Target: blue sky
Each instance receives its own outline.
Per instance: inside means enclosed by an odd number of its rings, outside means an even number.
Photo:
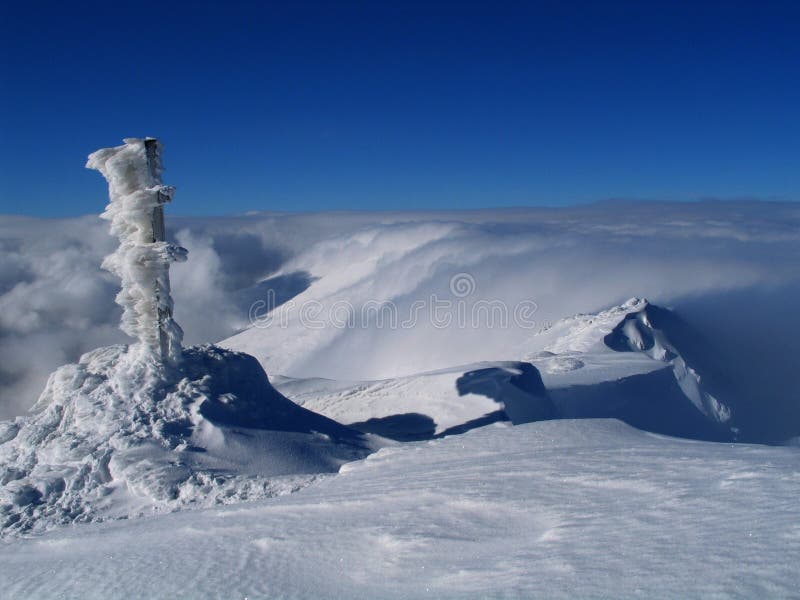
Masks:
[[[105,185],[97,173],[83,169],[86,154],[130,136],[158,136],[165,144],[165,182],[179,188],[171,213],[216,214],[261,210],[473,208],[499,206],[562,205],[615,197],[688,200],[705,197],[799,199],[800,189],[800,3],[742,2],[640,2],[400,3],[378,2],[279,3],[7,2],[0,11],[0,212],[49,216],[97,213],[105,203]]]

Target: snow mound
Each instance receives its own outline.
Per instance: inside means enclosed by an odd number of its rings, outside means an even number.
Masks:
[[[568,356],[554,356],[548,360],[544,361],[546,364],[545,368],[547,372],[551,374],[564,373],[577,370],[585,366],[585,363],[581,360],[577,358]]]
[[[247,355],[207,345],[185,349],[179,367],[142,359],[137,347],[113,346],[86,353],[77,364],[63,366],[53,373],[34,409],[36,414],[0,424],[0,527],[3,534],[44,531],[60,524],[120,518],[187,507],[201,507],[279,495],[301,488],[321,473],[336,472],[344,462],[364,457],[371,451],[370,442],[361,434],[290,402],[272,387],[258,361]]]
[[[475,364],[399,378],[360,382],[347,382],[322,379],[298,379],[279,377],[275,379],[275,386],[298,404],[362,431],[402,441],[426,439],[460,433],[498,421],[510,421],[517,424],[553,418],[556,413],[537,369],[528,363],[507,361]]]

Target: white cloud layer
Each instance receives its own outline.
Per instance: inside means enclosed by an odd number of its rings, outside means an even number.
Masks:
[[[788,307],[800,304],[800,205],[791,203],[707,202],[692,204],[656,203],[607,203],[580,208],[458,212],[404,213],[261,214],[212,218],[167,218],[171,237],[190,251],[188,263],[174,265],[171,271],[176,319],[186,331],[186,343],[219,341],[248,326],[248,306],[274,288],[279,299],[314,300],[326,307],[343,298],[357,306],[369,300],[393,301],[404,315],[416,300],[449,295],[449,281],[456,273],[469,273],[477,287],[467,300],[496,299],[512,305],[526,299],[537,302],[536,320],[541,324],[579,312],[590,312],[640,295],[712,322],[714,331],[726,330],[726,343],[787,347],[786,355],[776,352],[770,367],[778,381],[791,369],[790,347],[800,334],[800,316]],[[0,418],[19,414],[35,401],[50,371],[93,347],[126,339],[117,328],[120,312],[114,301],[119,282],[99,268],[102,258],[116,247],[104,223],[93,217],[63,220],[43,220],[2,216],[0,228]],[[345,378],[383,377],[484,359],[503,359],[531,333],[522,329],[460,328],[435,329],[424,318],[416,328],[391,331],[375,328],[343,330],[330,327],[312,331],[299,327],[295,306],[278,308],[289,315],[290,327],[258,331],[260,347],[269,349],[265,364],[274,372]],[[725,309],[731,297],[758,316]],[[783,315],[780,327],[758,325],[773,314]],[[786,393],[800,404],[797,382]]]

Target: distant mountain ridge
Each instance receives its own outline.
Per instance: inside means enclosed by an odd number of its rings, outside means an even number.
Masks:
[[[730,408],[716,394],[719,387],[707,388],[705,374],[709,367],[698,368],[696,361],[703,348],[691,348],[691,363],[671,340],[672,329],[683,343],[693,341],[674,313],[634,297],[623,304],[591,315],[577,315],[560,321],[535,335],[531,344],[543,348],[514,361],[483,362],[409,376],[374,381],[344,382],[315,378],[311,379],[276,377],[273,382],[286,396],[310,409],[357,428],[402,440],[431,438],[463,431],[495,421],[519,423],[556,418],[618,418],[644,430],[684,437],[722,441],[735,439]]]

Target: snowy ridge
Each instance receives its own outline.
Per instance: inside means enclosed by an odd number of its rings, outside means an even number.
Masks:
[[[287,401],[270,386],[262,369],[252,357],[208,346],[187,349],[180,370],[144,362],[122,345],[88,352],[77,365],[67,365],[53,373],[32,415],[0,424],[0,483],[0,523],[3,533],[47,530],[59,524],[132,516],[190,506],[208,506],[289,493],[308,483],[319,473],[336,472],[342,463],[365,456],[371,448],[364,436]]]
[[[526,343],[536,348],[540,352],[548,352],[554,354],[563,354],[603,350],[605,346],[604,341],[605,336],[609,334],[630,314],[638,313],[646,309],[650,305],[646,299],[634,297],[623,303],[595,313],[583,313],[562,319],[551,325],[545,327]],[[534,358],[535,354],[530,354],[525,358]]]
[[[299,489],[321,473],[336,472],[343,463],[364,457],[385,442],[366,436],[372,433],[404,441],[448,436],[506,419],[514,424],[568,417],[617,417],[645,429],[690,437],[715,437],[704,426],[726,423],[731,414],[698,374],[706,371],[682,353],[686,338],[675,342],[670,314],[637,298],[595,315],[581,315],[560,321],[519,345],[519,338],[507,347],[516,360],[486,361],[436,371],[369,382],[334,382],[318,379],[275,378],[294,404],[272,387],[255,357],[209,345],[182,350],[182,330],[172,318],[169,264],[187,258],[185,249],[165,243],[161,205],[171,199],[172,189],[161,184],[159,147],[153,140],[129,139],[121,146],[92,153],[86,166],[100,171],[108,181],[110,202],[104,215],[121,244],[102,264],[123,281],[117,301],[123,307],[122,330],[136,338],[137,344],[101,348],[85,354],[77,364],[61,367],[51,375],[32,415],[0,424],[0,528],[3,535],[44,531],[61,524],[101,520],[270,497]],[[451,226],[399,226],[388,235],[364,232],[353,238],[351,252],[324,252],[316,259],[341,264],[336,277],[323,277],[298,294],[326,299],[373,292],[376,277],[392,297],[428,278],[413,270],[408,281],[382,273],[388,266],[447,234]],[[335,365],[316,331],[291,320],[292,327],[266,331],[254,328],[225,342],[229,345],[243,344],[269,360]],[[359,364],[369,346],[359,341],[356,330],[332,330],[338,341],[360,352],[350,362]],[[377,239],[383,259],[376,260],[372,247]],[[456,345],[445,333],[445,346],[451,350]],[[422,329],[421,342],[433,332]]]
[[[722,440],[732,439],[730,409],[709,392],[695,369],[689,366],[669,336],[674,330],[671,313],[635,297],[621,305],[593,314],[581,314],[558,322],[534,336],[526,346],[539,349],[525,354],[522,361],[484,362],[403,377],[371,381],[337,381],[328,379],[275,377],[274,383],[285,395],[301,405],[352,427],[400,440],[425,439],[461,432],[497,421],[510,421],[515,424],[551,418],[618,418],[643,429],[678,436]]]
[[[544,350],[527,357],[536,363],[549,362],[544,371],[550,373],[565,372],[583,367],[588,361],[603,362],[609,360],[614,353],[623,353],[617,357],[626,362],[630,356],[649,357],[655,364],[643,363],[644,369],[670,368],[676,383],[685,397],[703,417],[713,424],[730,427],[731,409],[710,391],[700,375],[701,370],[713,371],[713,365],[707,365],[701,349],[695,347],[702,343],[693,336],[674,314],[667,310],[651,304],[646,299],[632,298],[623,304],[592,315],[583,314],[562,320],[538,334],[540,346],[544,340]],[[570,384],[568,376],[552,382],[553,386],[562,387]],[[704,363],[702,368],[688,364],[694,360]],[[636,374],[635,360],[630,360],[633,369],[627,376]],[[733,395],[733,390],[725,389],[728,395]]]
[[[700,412],[708,418],[721,424],[727,423],[731,418],[731,410],[705,389],[700,375],[693,367],[689,366],[680,352],[669,340],[667,331],[672,316],[668,311],[651,305],[646,301],[640,301],[642,306],[626,315],[613,331],[604,338],[604,343],[615,350],[624,351],[643,352],[655,359],[671,365],[675,378],[684,394]]]

